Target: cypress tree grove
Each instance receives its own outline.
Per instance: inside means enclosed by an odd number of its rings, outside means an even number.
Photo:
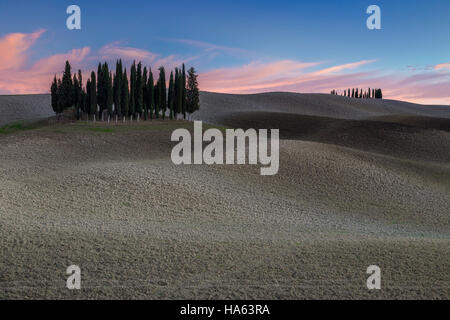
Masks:
[[[122,87],[121,90],[121,99],[122,97],[121,104],[122,108],[121,111],[123,116],[127,118],[129,111],[129,86],[128,81],[126,68],[125,67],[123,74],[123,78],[121,82]]]
[[[130,74],[130,88],[129,95],[130,93],[129,106],[129,112],[130,116],[134,116],[134,115],[136,111],[136,102],[135,98],[136,88],[136,66],[135,62],[132,63]]]
[[[190,114],[198,110],[199,110],[200,99],[199,98],[199,93],[197,75],[195,70],[192,66],[188,71],[187,89],[186,98],[186,108],[188,113]]]
[[[167,94],[166,83],[165,74],[165,70],[164,66],[159,68],[160,73],[159,74],[158,87],[159,93],[158,95],[159,103],[162,113],[162,118],[165,119],[165,115],[167,108],[167,102],[166,98]]]

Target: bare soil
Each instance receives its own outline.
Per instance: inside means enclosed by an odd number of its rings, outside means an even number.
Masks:
[[[308,105],[292,105],[297,111],[282,109],[293,101],[288,93],[285,98],[242,96],[233,96],[202,93],[202,111],[193,117],[203,117],[209,122],[231,127],[281,128],[280,171],[276,176],[259,176],[259,166],[241,165],[173,165],[169,157],[173,146],[169,136],[176,127],[192,128],[192,123],[181,121],[149,121],[131,125],[94,123],[53,124],[0,135],[0,298],[115,299],[383,299],[450,299],[450,136],[447,119],[448,107],[431,107],[432,118],[420,113],[423,107],[401,103],[394,113],[373,111],[379,106],[343,106],[354,110],[352,118],[336,104],[332,114],[307,113]],[[80,265],[82,272],[82,290],[72,291],[65,288],[66,268],[72,264]],[[382,269],[382,290],[370,291],[366,288],[367,267],[374,264]],[[256,99],[273,103],[271,111],[267,102],[264,108],[248,107]],[[238,110],[229,108],[230,98]]]

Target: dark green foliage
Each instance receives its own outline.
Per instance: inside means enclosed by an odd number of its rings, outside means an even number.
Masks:
[[[165,68],[160,66],[159,71],[158,89],[159,91],[158,98],[159,106],[161,110],[162,114],[162,118],[165,119],[165,115],[167,108],[167,102],[166,98],[167,94],[166,83],[165,72]]]
[[[73,105],[73,85],[71,73],[71,68],[70,64],[67,60],[66,63],[64,73],[61,81],[61,85],[59,89],[58,100],[59,107],[61,112],[70,107]]]
[[[130,93],[129,106],[129,115],[133,117],[136,111],[136,102],[135,98],[136,88],[136,66],[135,62],[132,63],[130,74],[130,88],[129,95]]]
[[[111,115],[112,111],[112,106],[114,102],[113,99],[113,88],[112,77],[112,73],[110,72],[108,76],[107,86],[106,91],[106,107],[108,111],[108,115]]]
[[[51,86],[51,103],[53,111],[58,114],[59,113],[62,111],[59,109],[58,98],[58,82],[56,76],[55,74],[55,76]]]
[[[158,80],[155,85],[153,74],[150,68],[143,67],[141,62],[133,62],[130,72],[130,82],[125,68],[123,69],[121,60],[117,60],[115,74],[109,68],[107,63],[99,63],[96,73],[92,70],[84,91],[81,70],[77,74],[71,75],[71,66],[67,60],[62,80],[54,77],[51,86],[51,104],[55,113],[61,113],[67,108],[74,106],[77,113],[77,119],[80,119],[80,111],[96,116],[100,119],[99,115],[103,116],[103,111],[107,110],[110,116],[113,111],[113,104],[115,114],[126,116],[144,115],[145,120],[150,113],[150,118],[165,118],[168,107],[170,119],[176,118],[179,113],[186,119],[186,113],[191,113],[198,109],[199,99],[197,76],[193,67],[188,72],[187,78],[184,64],[170,73],[169,87],[167,89],[165,67],[160,67]],[[334,89],[331,94],[338,94]]]
[[[74,74],[73,79],[73,89],[72,94],[73,92],[73,98],[72,98],[75,108],[77,120],[81,119],[80,118],[80,104],[81,96],[80,92],[81,90],[81,86],[77,78],[77,74]]]
[[[182,79],[181,83],[182,87],[181,91],[182,97],[182,108],[183,118],[186,119],[186,79],[185,66],[183,62],[182,69]]]
[[[382,90],[380,89],[376,89],[374,95],[375,99],[382,99],[383,95],[382,94]]]
[[[91,80],[89,79],[87,80],[86,89],[86,97],[84,111],[89,114],[91,114],[90,109],[91,91]]]
[[[127,115],[128,117],[129,109],[129,97],[130,99],[129,91],[129,87],[126,69],[126,67],[123,73],[123,78],[121,82],[121,96],[122,100],[121,101],[122,111],[122,115],[126,117]]]
[[[94,71],[91,72],[90,91],[90,105],[89,114],[96,114],[97,110],[97,102],[96,83],[96,75]]]
[[[121,115],[122,113],[122,109],[121,105],[122,99],[122,77],[123,79],[122,70],[122,63],[119,59],[116,63],[116,71],[113,82],[113,90],[115,113],[117,115]]]
[[[192,66],[188,71],[188,76],[186,92],[186,111],[190,114],[198,110],[199,110],[200,105],[199,92],[197,76],[195,69]]]
[[[150,119],[153,119],[153,115],[155,107],[154,100],[154,80],[153,75],[151,69],[149,69],[149,76],[147,88],[147,95],[148,93],[147,100],[147,104],[150,114]]]
[[[145,67],[144,66],[143,73],[143,96],[143,106],[144,120],[147,120],[148,112],[148,108],[147,104],[148,98],[148,86],[147,82],[148,82],[147,68]]]
[[[160,93],[159,88],[159,81],[157,81],[154,87],[154,92],[155,110],[155,118],[158,119],[159,117],[160,106],[159,103],[159,97]]]
[[[170,77],[169,83],[168,100],[168,107],[170,111],[170,119],[173,119],[174,115],[173,108],[174,110],[174,85],[173,72],[171,72]]]
[[[135,89],[135,110],[137,114],[142,115],[143,109],[143,82],[142,69],[142,65],[140,61],[137,66],[136,76]]]

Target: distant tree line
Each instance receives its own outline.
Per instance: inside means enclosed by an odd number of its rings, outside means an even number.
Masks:
[[[55,76],[51,85],[51,102],[53,110],[58,114],[69,108],[75,108],[78,121],[84,114],[93,119],[108,120],[112,117],[125,119],[156,119],[160,118],[165,119],[167,114],[170,119],[186,118],[186,114],[190,114],[199,109],[199,91],[196,71],[192,67],[186,73],[184,64],[171,72],[167,88],[165,67],[158,68],[158,79],[155,83],[152,70],[142,66],[141,62],[132,64],[128,80],[127,70],[123,66],[121,60],[117,60],[114,74],[109,68],[107,63],[99,63],[97,73],[92,71],[84,88],[81,70],[72,75],[70,62],[66,62],[63,75],[60,79]]]
[[[363,89],[356,88],[345,90],[344,91],[344,92],[340,94],[335,90],[331,90],[331,95],[338,95],[350,97],[354,98],[371,99],[381,99],[383,98],[382,91],[381,89],[369,89],[365,91],[363,91]]]

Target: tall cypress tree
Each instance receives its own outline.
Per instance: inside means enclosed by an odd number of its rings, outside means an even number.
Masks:
[[[92,114],[91,111],[90,102],[91,104],[91,81],[92,80],[88,79],[86,85],[86,93],[85,108],[85,112],[90,115]]]
[[[59,112],[61,112],[65,109],[70,107],[73,106],[73,85],[71,71],[71,67],[69,61],[66,61],[65,68],[61,83],[60,91],[60,95],[58,99],[61,111]]]
[[[148,83],[147,85],[148,80],[147,67],[144,67],[143,72],[142,82],[143,84],[143,106],[144,120],[147,120],[148,112],[148,107],[147,103],[148,99]]]
[[[158,84],[159,96],[158,94],[159,103],[162,113],[162,118],[165,119],[165,115],[167,108],[167,99],[166,101],[167,93],[166,85],[165,72],[165,68],[160,66],[159,71],[160,71],[159,76]]]
[[[181,84],[182,86],[182,110],[184,119],[186,119],[186,79],[185,66],[183,62],[182,69],[182,80]]]
[[[177,107],[176,109],[178,114],[182,114],[183,110],[182,111],[182,107],[183,87],[182,74],[181,70],[177,69],[176,68],[177,77],[176,75],[177,80],[176,89],[176,101]]]
[[[174,107],[173,106],[174,112],[174,116],[176,120],[179,113],[179,86],[179,72],[177,67],[175,67],[174,82],[174,86],[173,91],[174,91],[173,95],[174,99],[173,103]]]
[[[112,74],[111,71],[108,75],[106,91],[106,107],[108,111],[108,118],[112,113],[112,106],[114,101],[113,96],[113,89],[112,78]]]
[[[154,87],[154,92],[155,110],[155,118],[157,119],[159,118],[160,108],[160,102],[159,97],[160,93],[159,86],[159,81],[157,81]]]
[[[60,113],[58,101],[58,82],[55,74],[51,87],[51,103],[53,111],[57,114]]]
[[[97,94],[96,90],[97,86],[96,85],[96,75],[94,71],[92,71],[91,74],[90,94],[90,114],[96,114],[97,112]]]
[[[168,105],[170,112],[170,119],[172,120],[174,116],[174,111],[173,113],[174,107],[174,87],[173,72],[171,72],[170,77],[169,83],[168,100]]]
[[[104,74],[103,65],[100,63],[98,64],[96,82],[97,92],[96,90],[97,96],[97,103],[100,107],[100,109],[99,120],[105,106],[104,91]]]
[[[117,60],[119,61],[116,61],[116,72],[114,77],[113,88],[114,98],[115,114],[118,116],[122,114],[121,101],[122,103],[122,77],[123,79],[121,60]]]
[[[136,102],[135,98],[136,88],[136,66],[135,62],[132,63],[130,74],[130,88],[129,113],[132,116],[134,116],[136,111]]]
[[[148,101],[147,102],[150,113],[150,119],[153,119],[153,114],[155,106],[154,101],[154,80],[152,72],[150,67],[149,71],[148,88],[148,98],[147,96]]]
[[[200,105],[199,92],[197,76],[195,69],[192,66],[188,71],[187,91],[186,100],[186,108],[188,113],[190,114],[200,109]]]
[[[123,74],[123,78],[121,82],[122,88],[121,96],[122,100],[121,99],[122,112],[122,116],[127,117],[129,113],[129,85],[128,81],[126,68],[125,67]]]
[[[135,89],[135,104],[136,112],[140,115],[142,115],[143,107],[143,85],[142,68],[142,64],[140,61],[137,66],[136,78]]]
[[[80,119],[80,100],[81,96],[80,95],[81,87],[77,78],[77,74],[75,73],[73,77],[73,92],[72,90],[73,97],[73,101],[75,109],[77,121],[78,120]]]

